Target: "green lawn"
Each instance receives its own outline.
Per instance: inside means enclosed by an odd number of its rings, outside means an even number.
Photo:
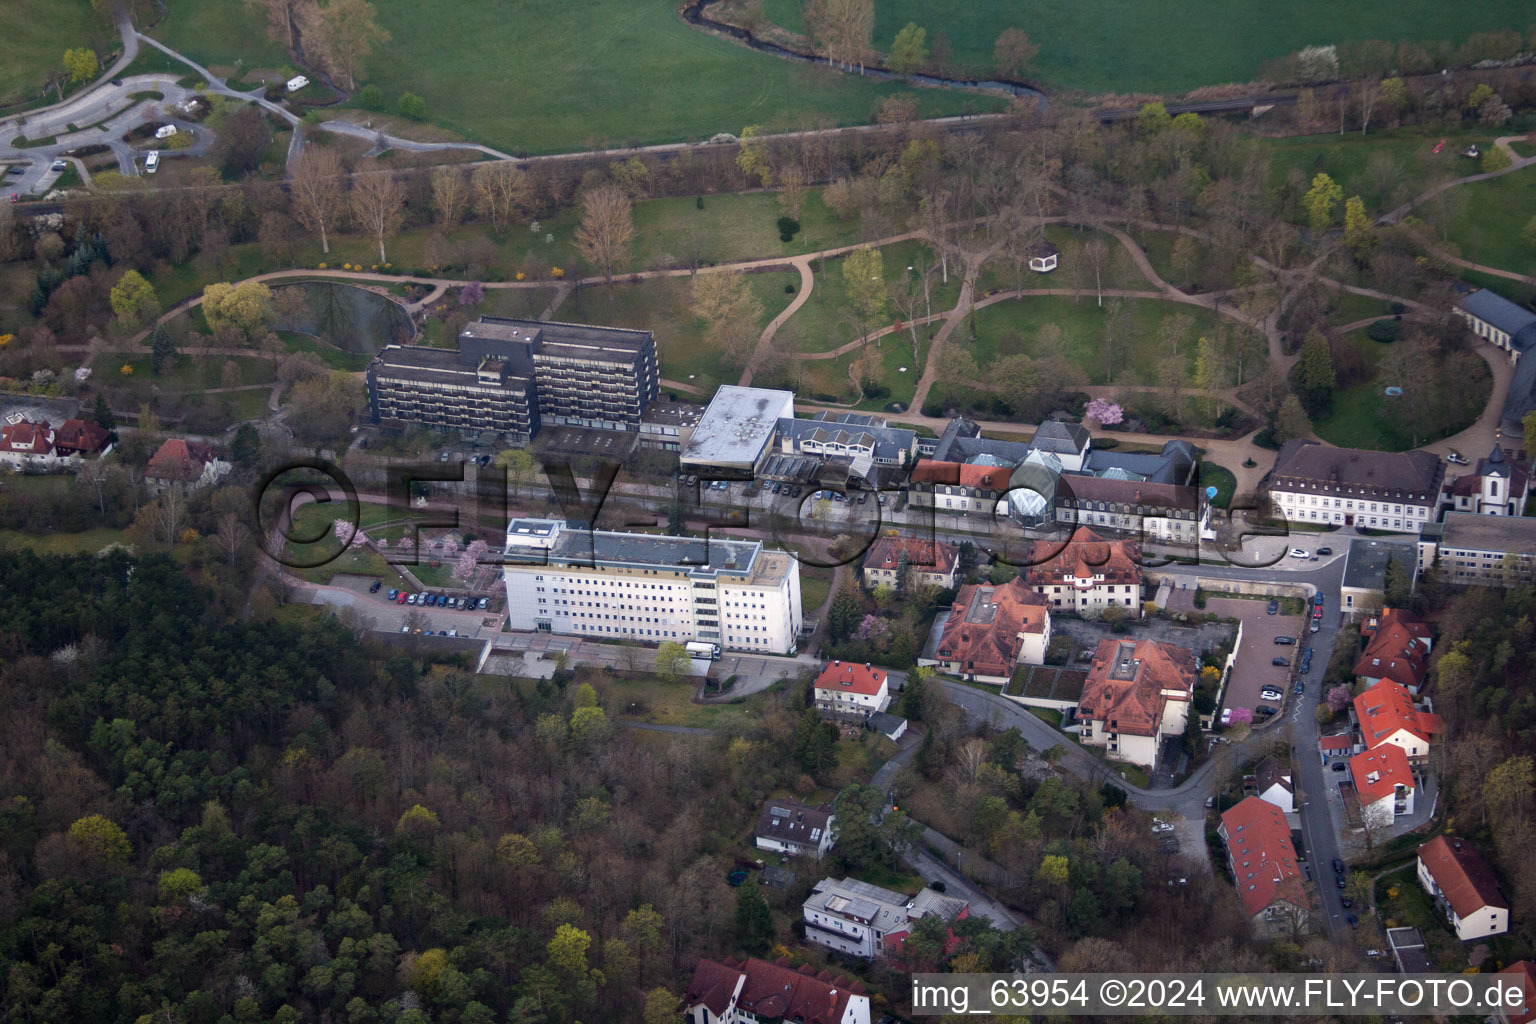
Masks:
[[[1528,168],[1493,180],[1470,183],[1459,187],[1465,198],[1465,203],[1451,231],[1450,239],[1460,246],[1463,257],[1472,261],[1527,274],[1536,260],[1536,249],[1526,237],[1525,228],[1536,215],[1536,169]]]
[[[112,543],[124,543],[124,531],[101,528],[72,533],[52,533],[39,535],[15,530],[0,530],[0,550],[12,548],[24,548],[40,554],[95,554]]]
[[[159,376],[154,373],[150,354],[132,355],[119,352],[99,354],[91,361],[94,374],[110,379],[115,383],[124,382],[169,390],[195,390],[225,386],[222,375],[226,357],[183,356],[178,358],[176,368]],[[274,366],[270,359],[242,356],[232,358],[241,375],[231,386],[271,383],[274,379]],[[134,368],[131,375],[123,375],[120,368],[126,364]]]
[[[858,331],[847,299],[842,270],[844,258],[813,262],[815,283],[809,298],[781,328],[777,338],[782,338],[784,347],[800,352],[823,352],[833,350],[857,338]],[[882,248],[884,278],[888,286],[898,285],[908,266],[917,267],[920,256],[933,263],[936,259],[927,243],[907,241]],[[946,282],[936,273],[929,291],[929,301],[935,314],[949,310],[958,300],[961,275],[953,271]],[[889,326],[904,316],[894,302],[889,302],[880,326]],[[919,335],[925,339],[925,332],[920,327]],[[910,331],[905,336],[910,341]]]
[[[1063,330],[1062,354],[1083,369],[1092,385],[1105,383],[1103,328],[1105,313],[1092,299],[1074,300],[1062,297],[1036,296],[1001,302],[978,310],[975,317],[977,338],[969,347],[982,370],[1000,357],[1021,353],[1037,357],[1044,354],[1037,339],[1041,327],[1054,323]],[[1196,307],[1150,300],[1126,300],[1127,322],[1122,356],[1117,359],[1113,384],[1159,384],[1158,370],[1164,357],[1158,346],[1157,330],[1165,317],[1181,313],[1192,317],[1195,325],[1188,343],[1181,345],[1178,358],[1186,364],[1186,376],[1192,378],[1198,337],[1216,324],[1215,315]],[[963,326],[951,336],[950,343],[967,344]]]
[[[7,0],[3,7],[5,30],[0,36],[0,104],[29,98],[39,95],[45,75],[62,67],[62,55],[65,49],[84,45],[120,49],[120,39],[93,11],[89,0]],[[105,57],[105,53],[98,50],[98,56]]]
[[[1408,38],[1429,43],[1447,39],[1459,44],[1474,31],[1513,27],[1523,31],[1530,21],[1529,6],[1512,0],[1492,0],[1463,11],[1425,0],[1334,5],[1320,0],[1301,0],[1287,5],[1235,7],[1220,0],[1155,0],[1134,4],[1095,0],[1072,4],[1031,4],[1021,0],[977,0],[973,3],[941,6],[927,0],[885,0],[875,6],[874,47],[885,52],[902,26],[911,21],[927,28],[929,41],[940,28],[951,40],[954,62],[984,72],[991,71],[993,43],[1003,27],[1020,26],[1042,48],[1028,76],[1056,89],[1131,92],[1183,91],[1201,85],[1252,80],[1264,61],[1320,42],[1319,32],[1329,41]],[[762,0],[763,13],[770,21],[801,32],[801,0]]]
[[[888,390],[888,394],[867,395],[855,407],[867,411],[882,411],[889,403],[898,402],[910,406],[926,360],[928,345],[926,335],[919,331],[918,357],[914,358],[910,333],[905,331],[883,337],[873,344],[872,352],[877,360],[874,384]],[[850,402],[857,397],[849,374],[850,366],[862,357],[864,349],[859,349],[834,359],[803,361],[804,385],[801,393],[813,400],[834,400],[840,402]],[[869,384],[861,377],[860,384],[869,392]]]
[[[801,599],[803,615],[807,618],[819,609],[825,602],[830,593],[830,585],[829,581],[802,575],[801,584]]]
[[[1361,330],[1350,335],[1356,345],[1382,369],[1382,375],[1364,383],[1336,391],[1329,415],[1313,420],[1314,430],[1322,439],[1338,446],[1402,452],[1412,447],[1413,438],[1402,434],[1387,413],[1391,399],[1384,395],[1384,388],[1397,382],[1391,376],[1393,364],[1388,351],[1392,346],[1370,341]],[[1491,390],[1491,375],[1480,359],[1477,363],[1480,372],[1477,379],[1458,382],[1458,394],[1471,389],[1486,397]],[[1447,436],[1465,428],[1475,416],[1455,425],[1442,436]],[[1434,438],[1419,437],[1420,444],[1427,443]]]
[[[1224,508],[1228,507],[1236,485],[1235,476],[1231,471],[1210,461],[1201,461],[1200,486],[1204,488],[1213,486],[1218,490],[1210,503],[1215,507]]]
[[[732,703],[703,705],[691,702],[697,683],[690,681],[668,682],[653,676],[631,679],[612,679],[596,684],[606,704],[610,702],[619,717],[643,722],[701,728],[719,728],[732,723],[744,723],[756,717],[755,706],[761,703],[755,695],[739,704]]]
[[[637,236],[630,267],[643,269],[690,266],[694,258],[706,264],[797,255],[852,244],[858,240],[858,222],[841,220],[823,204],[821,189],[807,191],[802,201],[799,220],[800,229],[790,242],[782,242],[776,222],[786,214],[775,193],[761,192],[704,196],[701,210],[698,197],[672,197],[647,200],[636,204],[634,215]]]
[[[282,340],[287,351],[291,353],[305,352],[316,354],[332,368],[354,372],[359,372],[366,368],[371,359],[369,354],[345,352],[311,335],[287,331],[278,331],[278,335]]]
[[[738,133],[746,124],[782,121],[788,126],[805,126],[820,118],[843,124],[869,121],[878,98],[902,90],[894,84],[879,83],[754,52],[685,25],[671,0],[591,0],[577,8],[552,0],[525,0],[514,8],[468,0],[440,0],[427,6],[402,0],[376,0],[379,22],[393,37],[370,57],[362,78],[379,86],[391,107],[406,90],[425,98],[429,120],[473,140],[531,153],[707,138],[718,132]],[[281,66],[288,59],[241,0],[172,0],[170,13],[157,35],[205,63]],[[996,109],[1002,101],[950,91],[920,90],[917,97],[924,114],[958,113],[967,108]]]
[[[732,364],[724,352],[707,345],[703,323],[690,313],[690,280],[686,277],[653,279],[637,283],[615,283],[612,295],[601,285],[580,289],[555,310],[553,320],[653,330],[657,338],[661,376],[712,391],[715,385],[737,381],[741,366]],[[783,287],[799,280],[795,273],[773,271],[746,275],[764,310],[759,322],[765,326],[790,300]]]
[[[1299,170],[1308,183],[1319,172],[1327,173],[1343,188],[1345,196],[1361,195],[1369,212],[1376,216],[1395,206],[1403,196],[1421,192],[1425,183],[1437,177],[1448,178],[1479,172],[1478,162],[1460,155],[1472,142],[1487,150],[1494,136],[1481,132],[1441,135],[1407,128],[1394,131],[1373,131],[1363,136],[1357,130],[1340,135],[1336,132],[1279,139],[1267,139],[1253,143],[1266,149],[1271,159],[1270,183],[1277,187],[1284,183],[1291,168]],[[1367,172],[1368,161],[1377,153],[1391,154],[1397,166],[1396,183],[1384,193]],[[1442,136],[1448,141],[1440,154],[1431,151]],[[1342,224],[1342,203],[1335,215]],[[1298,207],[1297,217],[1302,220],[1306,214]]]
[[[995,258],[986,265],[978,281],[977,290],[980,296],[999,290],[1019,289],[1021,280],[1023,288],[1095,288],[1095,277],[1089,265],[1082,255],[1083,248],[1092,241],[1099,241],[1107,250],[1108,260],[1100,276],[1099,284],[1106,288],[1151,289],[1150,285],[1134,264],[1130,255],[1118,240],[1105,233],[1081,231],[1064,225],[1055,224],[1046,226],[1045,236],[1062,251],[1057,271],[1042,275],[1025,270],[1022,275],[1011,262],[1001,257]]]
[[[1391,304],[1383,300],[1339,290],[1326,292],[1332,308],[1330,320],[1341,325],[1371,317],[1391,314]]]

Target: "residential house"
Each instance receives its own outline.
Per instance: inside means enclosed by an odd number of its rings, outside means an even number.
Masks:
[[[1522,516],[1530,495],[1530,466],[1523,453],[1510,453],[1499,440],[1487,456],[1479,460],[1473,472],[1446,481],[1442,493],[1442,507],[1449,511],[1498,516]]]
[[[1339,757],[1348,756],[1353,748],[1353,741],[1348,735],[1338,734],[1340,735],[1322,736],[1319,741],[1319,750],[1323,762],[1325,765],[1330,757]]]
[[[1455,584],[1503,587],[1524,586],[1536,581],[1536,517],[1490,517],[1468,512],[1448,512],[1441,523],[1427,524],[1420,533],[1417,554],[1418,566],[1421,571],[1436,567],[1445,581]],[[1535,358],[1528,363],[1536,367]]]
[[[1307,439],[1292,439],[1281,448],[1269,478],[1268,493],[1275,515],[1291,522],[1361,526],[1392,532],[1417,533],[1422,525],[1435,519],[1445,470],[1440,457],[1424,451],[1398,453],[1329,447]]]
[[[834,841],[834,816],[828,805],[811,806],[785,799],[776,799],[765,803],[754,833],[755,846],[759,849],[795,856],[805,855],[820,859],[831,849]]]
[[[1098,643],[1075,715],[1084,727],[1080,739],[1085,744],[1104,747],[1110,760],[1126,761],[1150,769],[1156,766],[1164,740],[1183,736],[1199,669],[1193,650],[1150,639],[1137,641],[1106,638]]]
[[[1536,964],[1529,960],[1520,960],[1502,969],[1499,974],[1512,976],[1517,980],[1524,995],[1524,1011],[1502,1007],[1495,1008],[1494,1019],[1497,1024],[1527,1024],[1536,1018]]]
[[[941,673],[979,682],[1007,683],[1019,663],[1043,665],[1051,634],[1051,622],[1046,600],[1017,578],[1004,585],[970,584],[961,588],[950,611],[938,618],[933,628],[938,638],[932,652],[925,651],[918,664],[935,666]]]
[[[1411,612],[1401,609],[1385,609],[1362,620],[1360,631],[1367,643],[1354,668],[1354,674],[1369,687],[1385,679],[1397,683],[1416,696],[1421,690],[1426,676],[1432,643],[1430,626]]]
[[[1252,922],[1256,934],[1265,938],[1295,935],[1305,928],[1309,917],[1309,901],[1291,838],[1291,831],[1280,808],[1251,795],[1223,813],[1217,830],[1227,847],[1230,868],[1242,906]]]
[[[1294,789],[1291,772],[1288,766],[1282,764],[1276,757],[1271,756],[1263,759],[1255,769],[1255,793],[1261,799],[1277,807],[1284,813],[1292,813],[1296,812]]]
[[[1350,759],[1350,771],[1357,801],[1367,828],[1383,828],[1391,826],[1396,817],[1414,813],[1416,781],[1406,754],[1401,747],[1389,742],[1357,754]]]
[[[684,995],[683,1024],[759,1024],[770,1021],[797,1022],[801,1024],[871,1024],[871,1000],[860,982],[819,970],[808,964],[795,968],[786,956],[774,962],[751,958],[739,962],[730,957],[720,961],[700,959]]]
[[[969,916],[968,903],[962,899],[944,896],[926,887],[910,899],[898,893],[850,878],[839,880],[829,878],[819,881],[802,907],[806,940],[849,955],[870,959],[899,950],[913,923],[927,916],[936,915],[949,924]]]
[[[0,426],[0,461],[16,469],[30,468],[35,469],[52,468],[57,465],[59,458],[55,444],[55,434],[47,420],[33,421],[23,419]]]
[[[1442,721],[1439,715],[1415,706],[1407,689],[1392,680],[1383,680],[1356,696],[1352,705],[1365,750],[1373,750],[1385,744],[1394,744],[1402,749],[1411,765],[1420,765],[1427,760],[1432,735],[1442,730]]]
[[[65,421],[55,432],[54,441],[56,452],[61,458],[73,456],[86,456],[102,453],[107,449],[110,436],[109,431],[95,423],[77,418],[72,418]]]
[[[1138,549],[1134,542],[1125,540],[1107,540],[1089,528],[1078,528],[1067,543],[1039,541],[1032,546],[1027,566],[1020,573],[1027,585],[1048,600],[1052,609],[1083,614],[1100,614],[1109,607],[1119,608],[1129,617],[1140,617],[1142,610],[1142,568]]]
[[[165,441],[150,459],[145,472],[145,484],[152,492],[158,494],[171,490],[186,494],[214,485],[233,468],[231,463],[218,458],[209,444],[172,438]]]
[[[1464,839],[1442,835],[1421,846],[1418,852],[1417,871],[1420,883],[1441,908],[1459,939],[1469,941],[1507,932],[1509,925],[1509,907],[1501,892],[1491,868],[1472,845]]]
[[[863,568],[864,585],[871,589],[883,584],[899,590],[904,586],[908,589],[918,585],[929,585],[944,591],[956,587],[959,559],[959,547],[942,541],[932,541],[911,537],[881,536],[872,543],[866,555]]]
[[[874,713],[886,710],[890,702],[888,671],[868,665],[834,660],[824,667],[814,684],[814,700],[819,711],[843,717],[867,718]]]

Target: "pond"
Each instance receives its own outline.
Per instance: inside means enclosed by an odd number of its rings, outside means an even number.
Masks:
[[[400,303],[370,290],[344,283],[322,282],[306,282],[274,288],[274,292],[298,289],[304,294],[309,315],[282,318],[281,325],[284,329],[315,336],[346,352],[371,355],[390,343],[409,343],[416,332],[408,314]]]

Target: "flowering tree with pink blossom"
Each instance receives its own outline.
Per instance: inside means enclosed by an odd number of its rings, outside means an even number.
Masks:
[[[415,546],[415,542],[411,536],[408,535],[401,538],[397,543],[397,547],[400,551],[409,552],[413,550]]]
[[[1227,717],[1228,724],[1232,725],[1249,724],[1253,721],[1253,713],[1252,709],[1244,707],[1235,707],[1228,709],[1231,715]]]
[[[385,538],[378,538],[373,541],[375,546],[380,550],[387,550],[389,547],[389,541]]]
[[[357,532],[355,525],[348,520],[339,518],[333,521],[333,528],[337,538],[343,548],[350,546]]]
[[[460,582],[468,582],[477,574],[488,551],[488,546],[484,541],[476,540],[467,546],[452,571],[452,578]]]
[[[451,558],[457,555],[460,549],[458,542],[451,534],[440,541],[440,551],[445,558]]]
[[[888,624],[885,620],[874,614],[866,614],[862,620],[855,634],[855,639],[866,642],[871,641],[885,635],[889,628]]]
[[[1349,688],[1342,685],[1336,685],[1329,690],[1326,697],[1328,707],[1335,713],[1340,712],[1350,705],[1352,698]]]
[[[471,282],[462,288],[459,298],[459,305],[464,306],[471,306],[478,305],[484,298],[484,288],[479,282]]]
[[[1102,426],[1118,425],[1124,421],[1123,406],[1103,398],[1095,398],[1088,403],[1085,409],[1085,418],[1095,421]]]

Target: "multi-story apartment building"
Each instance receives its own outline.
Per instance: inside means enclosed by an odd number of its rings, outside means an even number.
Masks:
[[[1049,602],[1053,610],[1098,615],[1111,606],[1117,608],[1129,617],[1139,617],[1142,613],[1142,570],[1139,553],[1133,541],[1107,540],[1088,528],[1078,528],[1067,543],[1040,540],[1032,546],[1028,564],[1022,568],[1020,578]]]
[[[1309,917],[1311,905],[1284,813],[1277,806],[1250,795],[1223,813],[1217,831],[1227,847],[1229,866],[1241,904],[1252,922],[1256,934],[1265,937],[1294,936],[1304,930]]]
[[[1494,517],[1468,512],[1448,512],[1442,522],[1428,524],[1421,530],[1418,546],[1418,564],[1421,572],[1435,566],[1446,581],[1456,584],[1505,587],[1529,585],[1536,577],[1536,517]]]
[[[870,665],[834,660],[825,665],[814,684],[813,693],[815,705],[821,713],[841,718],[866,718],[886,710],[890,703],[888,672]]]
[[[575,529],[556,519],[517,519],[508,524],[505,575],[509,628],[652,643],[698,641],[719,644],[723,649],[785,655],[794,651],[802,620],[798,563],[789,553],[766,550],[761,541],[728,540]]]
[[[1417,860],[1417,875],[1422,887],[1431,895],[1460,940],[1465,942],[1507,932],[1511,921],[1508,900],[1504,898],[1491,868],[1471,843],[1455,836],[1440,835],[1420,847]]]
[[[1398,453],[1329,447],[1304,439],[1293,439],[1281,447],[1267,489],[1276,514],[1289,521],[1367,527],[1384,531],[1416,533],[1436,516],[1445,468],[1439,456],[1421,451]]]
[[[652,332],[484,316],[461,331],[456,350],[389,345],[378,354],[367,370],[371,417],[375,422],[420,424],[445,431],[501,433],[517,444],[527,444],[543,425],[563,425],[608,430],[639,431],[644,412],[657,398],[660,381]]]
[[[1192,650],[1156,640],[1131,641],[1108,638],[1101,640],[1093,658],[1076,714],[1083,727],[1081,742],[1105,748],[1107,758],[1154,768],[1164,739],[1183,735],[1199,668]]]
[[[851,878],[839,880],[829,878],[819,881],[802,907],[806,940],[853,956],[872,959],[899,946],[899,938],[910,932],[913,922],[930,915],[938,915],[948,924],[969,915],[967,900],[942,895],[926,887],[910,899],[898,893]]]
[[[798,1024],[871,1024],[871,1000],[861,982],[806,965],[795,968],[786,955],[774,962],[751,958],[740,962],[728,957],[722,961],[699,959],[683,998],[682,1024],[769,1024],[780,1021]]]

